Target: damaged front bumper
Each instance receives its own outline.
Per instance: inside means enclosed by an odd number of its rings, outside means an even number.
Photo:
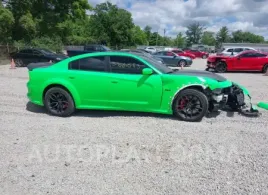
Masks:
[[[209,112],[220,110],[218,109],[226,109],[226,106],[230,108],[234,111],[236,111],[243,115],[248,116],[256,117],[260,116],[260,114],[256,107],[252,105],[251,98],[247,89],[233,82],[232,86],[225,88],[219,88],[211,91],[210,95],[209,93],[210,101]]]

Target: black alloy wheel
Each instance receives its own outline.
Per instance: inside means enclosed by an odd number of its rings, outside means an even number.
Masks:
[[[45,106],[47,110],[50,114],[63,117],[70,116],[75,110],[74,102],[72,97],[67,91],[62,88],[58,87],[53,87],[48,90],[45,95],[44,102]]]
[[[225,62],[219,62],[217,63],[215,68],[216,72],[221,73],[223,73],[227,71],[227,66]]]
[[[209,105],[208,100],[204,93],[195,89],[186,89],[179,93],[173,105],[173,111],[176,116],[181,120],[191,122],[196,122],[202,120],[202,119],[207,113]]]

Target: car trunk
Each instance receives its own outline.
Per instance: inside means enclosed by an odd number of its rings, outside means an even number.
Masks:
[[[32,71],[34,69],[42,67],[42,68],[47,67],[48,67],[54,64],[55,63],[45,62],[41,62],[39,63],[30,63],[27,67],[29,71]]]

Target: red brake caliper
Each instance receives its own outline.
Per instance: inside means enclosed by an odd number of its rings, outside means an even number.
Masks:
[[[178,108],[182,110],[183,108],[184,110],[184,106],[185,107],[187,102],[187,98],[186,97],[180,100]]]

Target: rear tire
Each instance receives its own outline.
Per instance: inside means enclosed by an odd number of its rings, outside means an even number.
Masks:
[[[265,73],[268,71],[268,64],[264,65],[262,72]]]
[[[216,72],[221,73],[223,73],[227,71],[227,66],[225,62],[217,62],[217,63],[215,68]]]
[[[75,111],[75,107],[73,99],[71,95],[65,89],[58,87],[52,87],[45,93],[44,102],[46,108],[48,112],[52,115],[58,116],[61,117],[65,117],[69,116]]]
[[[15,59],[14,62],[16,67],[24,67],[25,65],[21,59]]]
[[[207,114],[209,105],[208,100],[208,99],[204,93],[195,89],[186,89],[182,91],[181,91],[178,95],[174,101],[173,106],[173,112],[175,116],[184,121],[193,122],[201,121],[203,117]]]

